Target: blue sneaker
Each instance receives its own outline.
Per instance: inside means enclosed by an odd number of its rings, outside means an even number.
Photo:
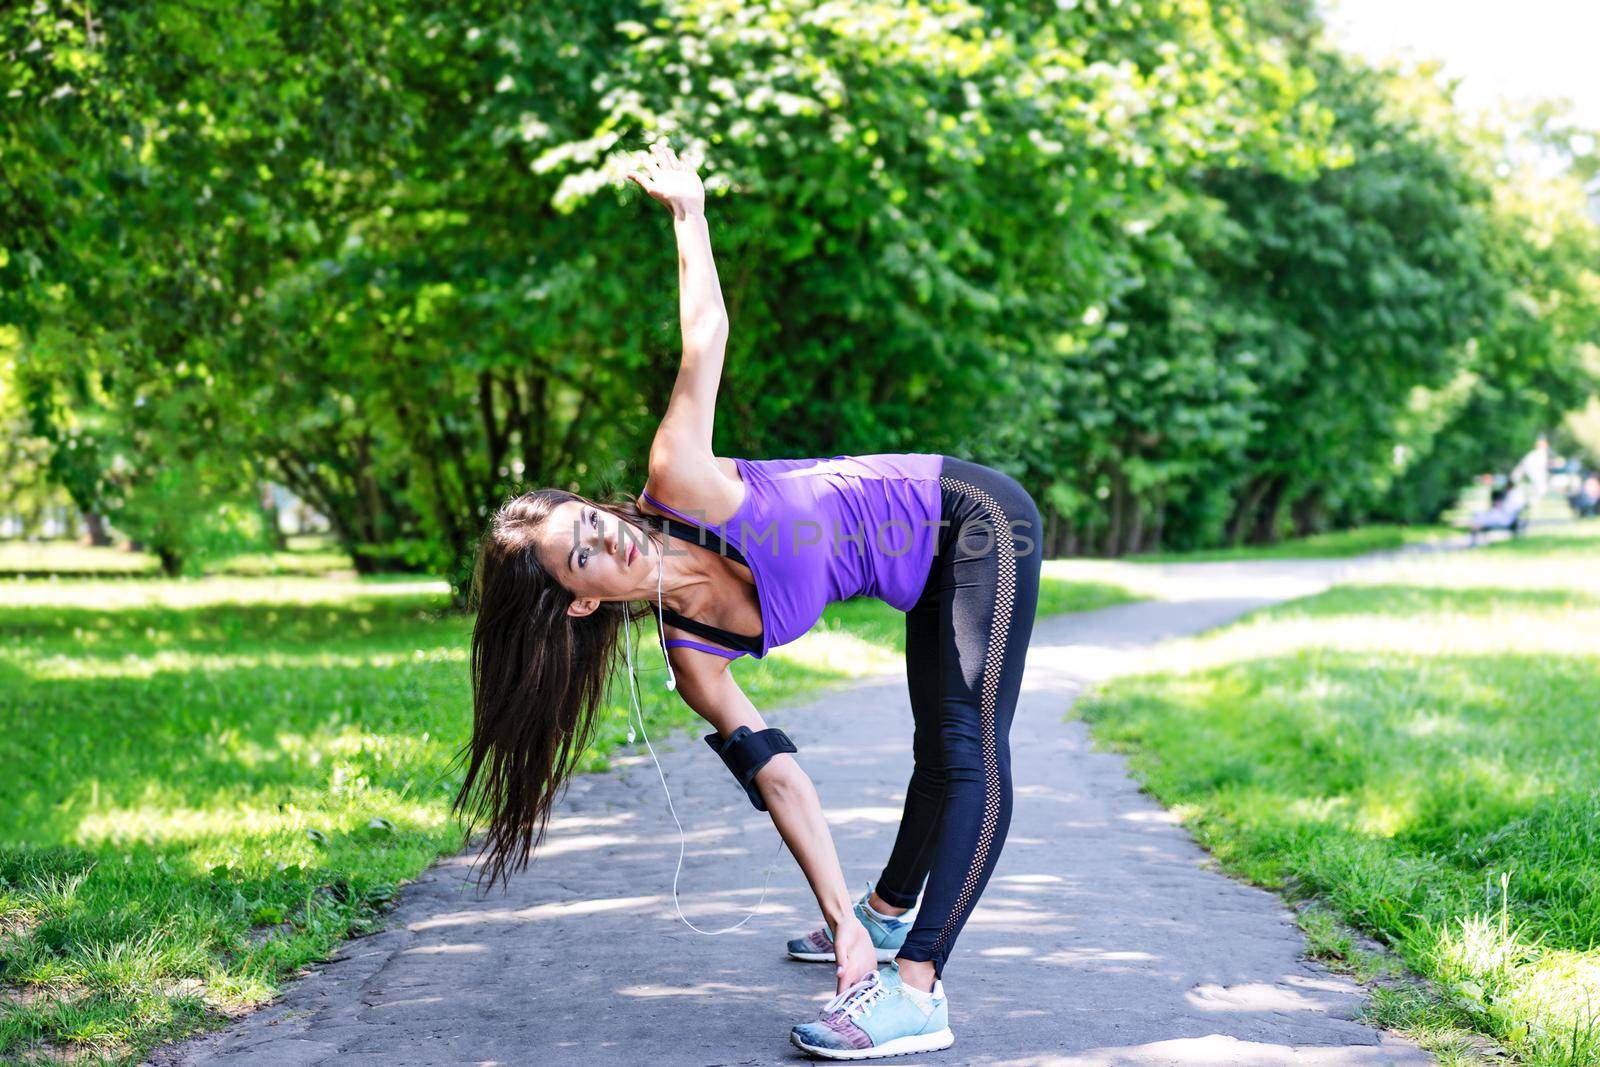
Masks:
[[[936,1051],[950,1047],[955,1041],[948,1024],[948,1007],[941,980],[934,983],[931,1008],[924,1008],[906,992],[897,963],[892,963],[871,973],[827,1002],[818,1021],[795,1026],[791,1031],[791,1042],[803,1051],[827,1059],[866,1059]]]
[[[881,963],[894,961],[914,922],[897,919],[884,920],[872,915],[867,906],[872,890],[869,882],[868,890],[855,902],[854,912],[868,932],[874,946],[877,961]],[[822,928],[800,938],[787,941],[788,954],[794,959],[811,962],[836,961],[831,927],[825,924]]]

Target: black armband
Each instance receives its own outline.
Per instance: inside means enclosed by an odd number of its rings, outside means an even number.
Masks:
[[[705,741],[722,759],[736,779],[745,789],[753,805],[760,811],[767,811],[754,781],[757,772],[774,756],[782,752],[796,753],[798,748],[781,729],[772,727],[752,732],[749,727],[741,725],[724,741],[716,731],[704,736]]]

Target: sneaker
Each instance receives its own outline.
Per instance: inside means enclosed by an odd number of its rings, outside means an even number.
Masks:
[[[872,890],[870,884],[867,890],[856,902],[854,908],[855,915],[867,930],[874,946],[877,962],[893,962],[914,923],[900,918],[884,920],[872,915],[867,906]],[[831,927],[825,924],[821,928],[801,938],[792,939],[787,942],[788,954],[795,959],[810,962],[835,961]]]
[[[941,981],[935,980],[931,1008],[924,1008],[906,991],[896,962],[869,974],[827,1002],[818,1021],[795,1026],[790,1033],[791,1042],[803,1051],[827,1059],[866,1059],[935,1051],[950,1047],[955,1041],[948,1024],[948,1006]]]

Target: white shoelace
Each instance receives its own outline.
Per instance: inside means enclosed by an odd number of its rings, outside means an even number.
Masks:
[[[883,983],[878,971],[874,970],[829,1000],[821,1011],[823,1015],[831,1014],[843,1008],[851,1019],[859,1018],[870,1006],[887,994],[888,986]]]

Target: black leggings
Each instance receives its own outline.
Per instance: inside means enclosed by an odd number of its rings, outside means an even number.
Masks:
[[[993,871],[1006,836],[1012,808],[1009,735],[1037,605],[1043,530],[1037,505],[1017,481],[998,470],[946,456],[940,477],[943,524],[927,583],[917,604],[906,614],[907,675],[914,718],[914,769],[907,791],[904,812],[890,858],[875,887],[879,897],[892,906],[910,908],[922,894],[922,904],[899,956],[912,961],[932,961],[938,977],[959,933]]]

